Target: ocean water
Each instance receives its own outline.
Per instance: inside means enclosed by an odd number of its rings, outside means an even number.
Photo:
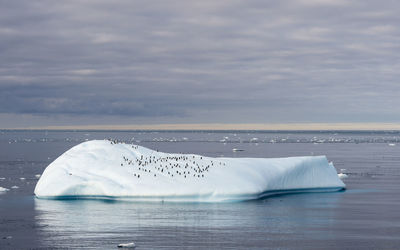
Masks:
[[[164,132],[126,131],[0,131],[0,187],[10,189],[0,193],[0,249],[116,249],[119,243],[135,242],[137,249],[400,249],[400,131],[312,131],[168,131]],[[312,155],[326,155],[329,161],[333,162],[337,170],[348,175],[344,181],[348,187],[344,192],[324,193],[305,193],[274,196],[260,200],[232,203],[149,203],[90,200],[46,200],[36,199],[33,193],[38,177],[48,165],[61,154],[73,146],[87,140],[111,138],[167,152],[193,153],[210,156],[241,157],[278,157]],[[233,148],[245,150],[234,153]]]

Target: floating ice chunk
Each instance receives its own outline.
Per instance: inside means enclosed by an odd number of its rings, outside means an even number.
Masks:
[[[232,150],[233,152],[237,152],[244,151],[244,149],[233,148]]]
[[[0,180],[5,180],[7,178],[3,177],[0,177]]]
[[[346,186],[339,178],[333,164],[329,164],[325,156],[315,156],[280,158],[216,158],[190,154],[171,154],[154,151],[144,147],[121,143],[114,144],[109,141],[96,141],[83,142],[67,151],[51,163],[45,170],[37,183],[34,193],[39,198],[107,198],[130,199],[145,201],[190,201],[207,202],[238,201],[261,198],[276,193],[314,191],[337,191],[342,189]]]
[[[41,176],[41,174],[36,174],[35,176],[38,180]]]
[[[396,144],[394,143],[390,143],[387,145],[392,146],[396,146]]]
[[[348,178],[348,175],[343,173],[339,173],[338,176],[341,180],[342,179]]]
[[[135,248],[136,246],[134,242],[130,242],[132,243],[123,243],[118,245],[118,248]]]
[[[15,185],[10,188],[14,189],[18,189],[19,187]]]
[[[18,178],[23,181],[24,180],[27,178],[22,177]]]
[[[2,187],[0,187],[0,193],[4,192],[9,191],[9,189]]]

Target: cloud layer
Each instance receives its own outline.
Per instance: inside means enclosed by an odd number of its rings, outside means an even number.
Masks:
[[[50,1],[0,1],[0,121],[7,126],[92,124],[97,123],[109,124],[186,122],[197,123],[207,122],[230,123],[307,122],[400,122],[400,81],[400,51],[399,20],[400,4],[395,1],[360,1],[318,0],[276,1],[82,1]]]

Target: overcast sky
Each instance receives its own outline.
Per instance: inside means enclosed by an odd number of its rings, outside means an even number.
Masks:
[[[400,2],[395,0],[366,0],[346,1],[342,0],[242,1],[166,1],[115,1],[39,1],[0,0],[0,127],[21,127],[51,125],[187,123],[275,123],[298,122],[400,122]]]

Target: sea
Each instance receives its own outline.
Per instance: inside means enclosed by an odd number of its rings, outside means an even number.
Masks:
[[[400,249],[400,131],[90,131],[0,130],[0,186],[6,191],[0,191],[0,249],[117,249],[118,244],[134,242],[138,249]],[[347,186],[346,190],[339,192],[301,193],[270,196],[262,199],[242,202],[218,203],[143,202],[100,200],[49,200],[37,199],[34,195],[34,189],[39,177],[47,166],[65,151],[82,142],[95,139],[113,139],[169,153],[191,153],[215,157],[279,157],[324,155],[332,162],[339,173],[345,173],[348,177],[343,180]]]

